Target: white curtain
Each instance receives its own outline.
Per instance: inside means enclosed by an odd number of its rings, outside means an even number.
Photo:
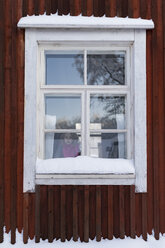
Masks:
[[[45,143],[45,159],[48,159],[53,158],[53,154],[54,138],[54,133],[48,133],[46,134]],[[45,122],[46,129],[55,129],[56,127],[56,116],[50,115],[46,115],[46,124]]]
[[[118,136],[118,148],[119,158],[125,158],[125,135],[123,133],[119,133]],[[126,128],[124,126],[125,121],[124,120],[124,114],[116,114],[117,129],[122,129]]]

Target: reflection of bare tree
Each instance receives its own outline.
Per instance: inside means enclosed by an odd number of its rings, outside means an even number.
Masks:
[[[125,82],[125,72],[124,74],[125,68],[125,59],[124,54],[100,54],[95,55],[91,54],[93,55],[87,55],[87,68],[88,84],[93,85],[123,85]],[[82,79],[84,75],[83,60],[82,55],[79,55],[75,56],[75,64],[77,69],[80,74],[80,75]]]
[[[117,128],[116,118],[116,114],[124,114],[125,112],[125,98],[122,96],[113,96],[109,97],[102,95],[96,95],[93,97],[91,97],[91,103],[90,101],[91,107],[90,105],[91,110],[93,107],[95,110],[95,101],[97,101],[97,108],[99,104],[100,105],[100,109],[103,109],[105,116],[101,111],[100,115],[92,115],[91,118],[91,122],[94,123],[102,123],[102,128],[113,128],[111,129]]]
[[[63,119],[59,119],[56,124],[56,128],[59,129],[75,129],[76,127],[76,123],[80,123],[81,122],[81,118],[80,117],[76,117],[71,120],[68,120],[64,118]]]
[[[125,57],[122,53],[120,54],[96,54],[98,55],[91,54],[87,55],[87,81],[88,85],[125,85]],[[116,116],[119,114],[124,115],[125,113],[125,96],[108,96],[102,94],[98,95],[92,95],[90,102],[90,109],[95,109],[95,103],[99,110],[98,103],[100,106],[100,111],[93,111],[93,115],[91,115],[91,123],[101,123],[101,128],[108,129],[117,129],[117,120]],[[117,158],[119,157],[119,148],[118,133],[102,133],[101,135],[102,145],[101,143],[102,149],[102,157],[106,157]],[[79,72],[82,79],[84,78],[84,69],[82,65],[84,62],[82,58],[78,54],[75,58],[75,64],[78,72]]]

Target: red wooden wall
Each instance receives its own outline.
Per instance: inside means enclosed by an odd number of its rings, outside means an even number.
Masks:
[[[112,239],[113,235],[122,238],[126,235],[133,237],[142,235],[145,240],[147,233],[151,234],[153,229],[157,240],[160,233],[165,233],[165,138],[165,0],[159,0],[13,0],[0,0],[0,242],[3,242],[3,226],[8,233],[11,229],[11,242],[15,243],[15,232],[17,227],[20,233],[24,228],[24,243],[29,238],[35,237],[37,243],[40,238],[51,241],[55,238],[63,240],[72,238],[76,241],[79,236],[82,242],[95,238],[99,241],[101,237]],[[59,15],[65,14],[78,15],[89,15],[100,16],[105,15],[109,17],[115,16],[153,19],[155,26],[154,30],[147,31],[147,126],[148,158],[148,190],[146,194],[134,194],[134,186],[38,186],[36,190],[37,194],[23,194],[23,152],[24,104],[24,31],[17,28],[17,23],[20,17],[33,14],[56,13],[57,9]]]

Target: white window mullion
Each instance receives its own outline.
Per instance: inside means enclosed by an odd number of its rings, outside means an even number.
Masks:
[[[87,50],[84,50],[84,85],[87,85]]]
[[[86,94],[86,107],[85,105],[86,109],[86,124],[85,122],[86,126],[86,152],[87,156],[91,155],[89,154],[90,140],[90,93],[86,91],[85,94],[86,92],[85,96]]]
[[[81,146],[82,144],[81,151],[81,155],[84,156],[85,154],[85,141],[86,143],[85,138],[85,132],[86,134],[85,130],[86,126],[85,128],[85,92],[83,91],[81,95]]]
[[[45,142],[45,135],[44,131],[45,125],[45,104],[44,95],[44,91],[41,91],[40,96],[40,101],[38,103],[38,110],[39,108],[38,115],[38,123],[40,123],[39,127],[37,131],[38,136],[37,138],[37,142],[39,142],[38,147],[39,148],[38,155],[40,157],[43,159],[44,158]]]
[[[130,130],[127,132],[126,139],[127,137],[126,143],[127,141],[127,159],[132,159],[132,147],[131,143],[132,129],[130,118],[131,114],[131,109],[132,105],[131,107],[130,96],[130,94],[129,91],[126,97],[126,109],[125,107],[126,115],[125,113],[126,117],[126,126],[127,130]]]

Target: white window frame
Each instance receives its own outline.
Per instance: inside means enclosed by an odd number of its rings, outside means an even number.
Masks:
[[[79,24],[72,23],[59,25],[59,23],[54,25],[46,23],[36,23],[33,18],[30,23],[23,18],[17,26],[26,28],[25,35],[25,111],[24,144],[24,192],[34,192],[36,184],[95,184],[128,185],[135,184],[137,192],[147,192],[147,161],[146,138],[146,28],[154,28],[153,21],[141,20],[135,22],[128,18],[116,22],[113,20],[101,25],[93,24]],[[133,153],[133,160],[135,168],[135,175],[92,175],[88,177],[85,175],[66,175],[65,177],[62,175],[36,175],[35,170],[36,166],[37,152],[37,113],[40,107],[38,102],[36,101],[37,93],[37,76],[38,66],[37,61],[39,49],[38,48],[40,43],[55,44],[59,44],[66,43],[69,51],[69,45],[74,43],[74,42],[87,44],[92,42],[105,46],[107,43],[116,46],[124,46],[131,47],[131,63],[132,67],[130,75],[131,79],[131,97],[133,100],[132,108],[133,116],[132,120],[133,144],[134,148]]]
[[[77,43],[72,46],[68,48],[67,44],[60,43],[46,44],[44,42],[40,42],[38,46],[38,67],[41,69],[38,69],[37,92],[37,103],[38,107],[37,116],[37,157],[44,160],[44,153],[45,149],[44,144],[44,133],[46,132],[44,129],[44,120],[45,112],[44,99],[44,95],[52,95],[56,96],[61,95],[81,95],[81,122],[82,126],[81,130],[82,142],[82,155],[86,155],[89,156],[89,142],[88,142],[90,135],[89,124],[90,94],[101,94],[113,96],[125,96],[126,103],[125,108],[126,113],[127,129],[121,130],[115,129],[114,132],[117,133],[120,131],[126,134],[127,145],[126,149],[127,153],[127,159],[133,159],[133,140],[130,138],[133,137],[133,118],[132,107],[129,107],[133,104],[133,100],[134,99],[130,100],[131,90],[130,78],[131,64],[131,55],[132,45],[131,43],[124,47],[117,47],[113,44],[107,43],[105,44],[104,48],[99,47],[100,43],[88,43],[88,46],[84,46],[87,44],[79,44]],[[78,51],[83,51],[85,59],[84,64],[84,85],[46,85],[45,80],[45,70],[46,66],[45,61],[45,52],[49,51],[56,52],[63,51]],[[87,51],[112,52],[121,52],[119,51],[125,52],[125,85],[112,85],[108,86],[102,85],[87,85],[87,77],[86,73],[87,71],[86,56]],[[59,133],[62,132],[62,133],[66,130],[55,130]],[[108,129],[100,131],[101,132],[108,133]],[[92,132],[96,132],[96,130],[92,130]],[[52,129],[48,131],[53,131]],[[129,121],[132,120],[132,123]]]

